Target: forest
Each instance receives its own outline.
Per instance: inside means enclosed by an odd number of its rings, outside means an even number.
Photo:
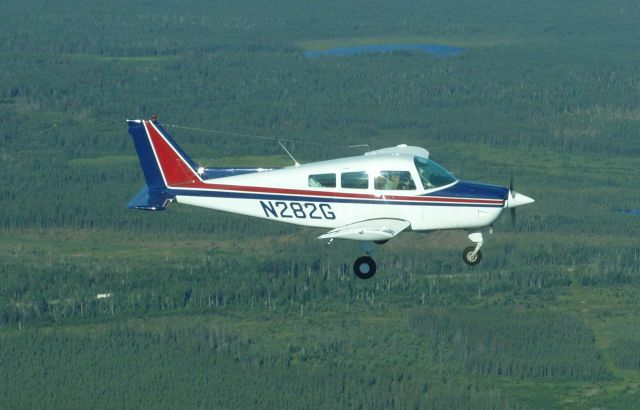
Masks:
[[[627,0],[567,2],[542,1],[327,1],[316,4],[288,0],[220,2],[167,0],[131,2],[0,0],[0,328],[0,408],[355,408],[446,409],[633,408],[640,400],[640,55],[640,6]],[[140,212],[125,207],[145,183],[125,121],[155,115],[188,153],[205,166],[289,166],[290,159],[273,139],[282,140],[300,163],[363,154],[362,143],[374,149],[405,143],[424,147],[459,178],[507,186],[512,175],[516,189],[537,200],[519,210],[515,224],[504,214],[485,238],[483,262],[473,268],[462,263],[462,250],[469,245],[465,232],[406,233],[375,250],[379,273],[367,282],[354,277],[351,265],[359,247],[347,241],[328,245],[316,238],[325,232],[174,204],[163,212]],[[460,54],[444,58],[413,50],[306,58],[305,51],[375,44],[444,44],[464,49]]]

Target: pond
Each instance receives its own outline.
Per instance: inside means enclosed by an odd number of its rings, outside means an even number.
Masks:
[[[618,212],[620,212],[632,215],[640,216],[640,209],[619,209]]]
[[[465,49],[458,47],[434,44],[386,44],[384,45],[364,45],[348,47],[344,47],[306,51],[303,56],[311,58],[325,56],[346,56],[367,53],[379,53],[397,51],[416,51],[431,54],[441,58],[446,58],[455,56],[461,53]]]

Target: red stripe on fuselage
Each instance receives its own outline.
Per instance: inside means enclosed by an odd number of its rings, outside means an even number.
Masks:
[[[504,200],[443,197],[419,196],[378,195],[335,192],[317,191],[293,189],[231,185],[202,183],[197,186],[192,186],[188,187],[206,190],[216,190],[259,193],[265,193],[291,195],[354,199],[383,200],[429,202],[471,203],[494,205],[503,205]]]
[[[426,196],[413,196],[381,195],[335,192],[319,191],[296,189],[249,186],[208,183],[203,182],[155,127],[150,121],[144,121],[145,127],[159,162],[166,183],[169,188],[220,191],[227,191],[307,196],[334,198],[363,199],[389,201],[400,201],[423,202],[499,205],[503,205],[504,201],[499,199],[463,198]]]

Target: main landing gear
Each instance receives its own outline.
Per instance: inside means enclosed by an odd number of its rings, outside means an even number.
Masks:
[[[482,254],[480,250],[483,244],[483,237],[481,232],[474,232],[470,234],[469,233],[468,238],[477,245],[469,247],[464,249],[463,254],[463,259],[465,263],[472,266],[478,264],[482,258]]]
[[[375,275],[377,268],[375,261],[370,256],[373,252],[373,244],[370,242],[359,242],[360,247],[362,251],[366,253],[366,256],[362,256],[356,259],[353,266],[354,272],[357,277],[361,279],[369,279]]]
[[[376,264],[374,260],[369,256],[362,256],[357,258],[353,265],[354,272],[357,277],[361,279],[368,279],[374,276],[376,272]]]

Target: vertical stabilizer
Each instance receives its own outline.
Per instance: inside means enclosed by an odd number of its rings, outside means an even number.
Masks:
[[[202,180],[198,174],[198,165],[192,160],[187,155],[175,142],[164,128],[156,120],[128,120],[129,131],[134,141],[142,169],[149,189],[155,189],[171,187],[187,187],[196,184]]]
[[[175,142],[163,127],[155,120],[127,120],[130,133],[133,139],[146,182],[146,186],[129,202],[128,208],[157,211],[165,209],[175,196],[172,192],[172,188],[190,187],[202,182],[198,172],[198,165],[192,160],[187,155]]]

